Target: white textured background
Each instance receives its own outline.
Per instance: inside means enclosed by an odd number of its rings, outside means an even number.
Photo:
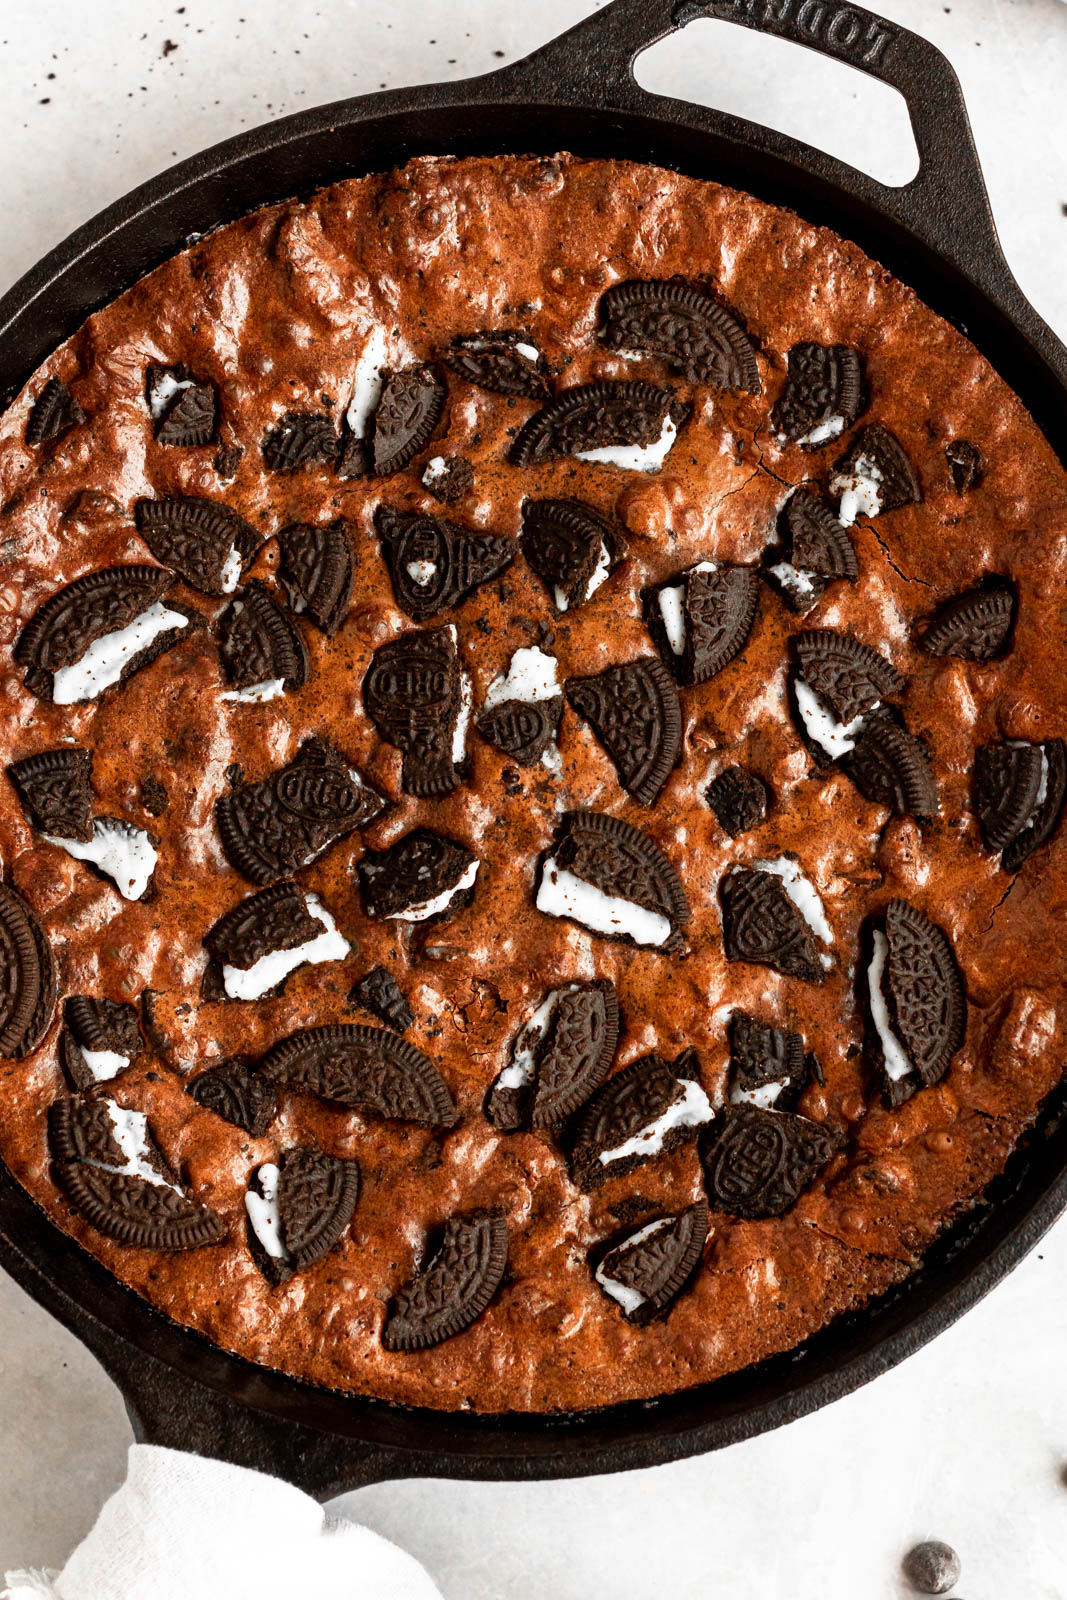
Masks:
[[[960,1600],[1067,1600],[1067,1222],[979,1308],[917,1357],[849,1399],[777,1433],[704,1459],[623,1476],[543,1485],[391,1484],[366,1490],[338,1504],[423,1558],[449,1600],[659,1600],[896,1600],[906,1592],[896,1573],[900,1556],[917,1537],[938,1536],[957,1545],[964,1563]],[[393,0],[385,6],[365,0],[0,0],[0,287],[5,287],[72,228],[134,184],[234,131],[308,105],[386,86],[468,75],[516,57],[594,8],[590,0]],[[1067,329],[1067,11],[1055,0],[881,0],[883,13],[930,36],[951,57],[962,79],[1007,255],[1030,298],[1064,338]],[[83,1350],[6,1279],[0,1279],[0,1566],[61,1563],[122,1475],[129,1428],[117,1394]],[[701,99],[803,135],[893,181],[915,165],[897,98],[851,73],[721,24],[698,24],[643,59],[638,76],[651,88]]]

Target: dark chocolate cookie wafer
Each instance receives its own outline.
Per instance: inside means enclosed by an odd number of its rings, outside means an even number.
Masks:
[[[827,629],[815,629],[802,632],[794,637],[792,644],[804,681],[829,707],[843,724],[867,712],[884,698],[900,695],[905,687],[905,679],[880,652],[851,635]]]
[[[759,393],[761,388],[755,348],[739,321],[699,285],[676,279],[664,280],[631,280],[614,285],[600,298],[600,337],[609,347],[627,353],[647,353],[662,358],[670,368],[690,382],[718,389]]]
[[[500,701],[478,713],[474,722],[482,737],[506,754],[520,766],[529,767],[537,764],[556,740],[563,707],[563,695],[556,695],[546,700],[534,701],[511,699]]]
[[[789,350],[786,388],[771,412],[771,425],[780,435],[806,449],[816,449],[839,437],[856,421],[864,406],[864,373],[862,357],[857,350],[846,346],[826,346],[802,341]]]
[[[49,442],[68,430],[86,421],[86,415],[65,384],[56,377],[47,381],[34,403],[26,429],[26,443],[33,447]]]
[[[721,827],[733,838],[761,824],[766,818],[769,801],[769,791],[764,781],[755,774],[739,766],[725,768],[712,782],[705,791],[705,797]]]
[[[275,599],[267,585],[257,579],[248,584],[223,612],[216,625],[220,657],[228,682],[234,690],[268,689],[279,684],[287,691],[297,690],[307,681],[310,669],[308,651],[299,629]]]
[[[681,948],[681,930],[690,918],[689,903],[677,874],[660,847],[647,834],[616,817],[592,811],[571,811],[563,815],[555,843],[540,858],[535,903],[539,911],[578,922],[612,940],[674,952]]]
[[[217,1065],[202,1072],[188,1083],[185,1090],[197,1103],[256,1138],[262,1137],[277,1111],[277,1099],[273,1086],[264,1076],[255,1070],[253,1062],[248,1057],[233,1057],[222,1061]]]
[[[493,1211],[481,1210],[448,1220],[436,1249],[411,1283],[397,1291],[389,1305],[381,1337],[386,1351],[414,1351],[434,1346],[464,1331],[483,1314],[502,1283],[507,1264],[508,1232],[504,1216]]]
[[[263,1163],[251,1174],[246,1199],[249,1248],[262,1273],[277,1287],[325,1257],[339,1242],[351,1223],[360,1192],[360,1168],[354,1160],[344,1160],[307,1145],[289,1148],[276,1162]]]
[[[591,1190],[609,1178],[623,1177],[646,1162],[695,1139],[699,1131],[715,1114],[699,1080],[699,1064],[693,1050],[685,1050],[670,1064],[654,1053],[641,1058],[610,1077],[586,1105],[575,1125],[570,1157],[572,1178],[582,1189]]]
[[[473,462],[467,457],[456,455],[431,458],[422,473],[421,478],[422,485],[438,500],[446,504],[452,504],[467,497],[473,491],[475,479]]]
[[[937,786],[926,754],[919,742],[894,715],[878,713],[867,718],[856,740],[855,747],[841,758],[841,765],[866,799],[891,807],[898,814],[915,816],[921,820],[935,817],[940,807]]]
[[[153,364],[147,368],[145,384],[146,400],[155,425],[155,439],[162,445],[184,447],[202,446],[215,441],[219,419],[218,396],[213,383],[195,378],[187,365],[165,366]]]
[[[677,429],[685,421],[690,409],[672,390],[637,381],[603,381],[578,385],[563,391],[526,422],[511,447],[510,459],[514,465],[525,467],[568,455],[578,455],[596,449],[633,446],[646,447],[659,443],[669,422]]]
[[[527,499],[522,506],[523,522],[520,542],[524,558],[546,585],[558,610],[564,612],[584,604],[626,555],[626,543],[619,528],[580,499]]]
[[[69,746],[37,753],[12,763],[9,770],[25,809],[34,825],[43,832],[64,838],[88,842],[93,834],[91,815],[93,800],[91,785],[92,754],[89,750]]]
[[[60,1039],[59,1056],[65,1074],[75,1092],[87,1090],[99,1083],[109,1081],[130,1066],[144,1048],[136,1009],[131,1004],[83,995],[69,996],[64,1005],[65,1027]]]
[[[619,1304],[629,1322],[640,1327],[667,1310],[694,1276],[700,1264],[707,1234],[708,1214],[706,1202],[702,1199],[675,1216],[663,1217],[647,1223],[615,1244],[600,1257],[593,1274],[603,1291]]]
[[[57,995],[57,972],[51,946],[32,910],[19,893],[7,885],[0,883],[0,1058],[22,1058],[37,1047],[51,1023]]]
[[[855,582],[858,577],[858,565],[850,534],[827,504],[809,489],[800,488],[790,496],[778,520],[780,544],[768,548],[764,556],[764,573],[794,611],[803,613],[811,609],[821,598],[831,581]]]
[[[336,633],[348,615],[353,585],[353,555],[347,524],[340,519],[322,527],[299,523],[283,528],[278,535],[281,557],[281,576],[286,585],[292,610],[312,623],[330,638]]]
[[[459,786],[466,757],[466,727],[472,692],[457,649],[454,626],[401,635],[378,648],[363,681],[363,703],[380,736],[403,752],[402,785],[407,793],[422,798],[444,796]]]
[[[994,578],[952,598],[942,606],[920,636],[920,643],[925,650],[936,656],[952,656],[968,660],[983,661],[994,659],[1006,653],[1014,626],[1016,610],[1015,586],[1003,579]]]
[[[511,564],[517,551],[513,539],[495,535],[480,535],[448,521],[420,513],[405,513],[381,504],[374,517],[397,603],[414,621],[424,621],[456,605]]]
[[[801,911],[788,894],[781,876],[765,871],[736,865],[723,875],[720,885],[724,946],[727,960],[749,962],[769,966],[782,974],[818,984],[824,981],[827,969],[821,957],[820,943]]]
[[[221,796],[216,805],[216,815],[224,850],[232,865],[254,884],[267,885],[309,864],[331,845],[379,815],[388,802],[330,745],[315,738],[307,740],[294,760],[271,775]]]
[[[269,1083],[309,1093],[358,1111],[361,1115],[414,1122],[444,1128],[453,1127],[459,1118],[451,1095],[435,1064],[412,1045],[391,1032],[363,1025],[335,1024],[297,1032],[275,1045],[261,1061],[259,1070]]]
[[[588,721],[615,764],[623,787],[642,804],[652,806],[678,761],[681,749],[681,714],[675,681],[658,659],[649,657],[612,667],[594,676],[567,679],[564,694],[572,708]]]
[[[292,473],[304,467],[337,463],[341,450],[341,437],[331,417],[323,412],[290,411],[284,414],[265,436],[262,443],[263,460],[271,471],[279,473]]]
[[[466,846],[426,828],[417,828],[383,851],[366,850],[356,865],[364,906],[368,916],[414,922],[437,921],[471,902],[479,860]]]
[[[733,1011],[729,1027],[730,1049],[730,1101],[734,1104],[750,1104],[762,1109],[792,1112],[815,1072],[815,1058],[807,1052],[803,1035],[765,1023],[743,1011]]]
[[[208,595],[221,596],[235,590],[242,568],[263,541],[255,528],[225,503],[201,496],[169,496],[156,499],[140,499],[134,508],[137,530],[157,560],[178,572],[191,586]]]
[[[849,526],[858,512],[874,516],[923,500],[923,493],[918,476],[900,441],[888,430],[877,423],[862,428],[843,457],[838,461],[830,487],[832,493],[842,495],[841,520]],[[856,507],[850,516],[845,504],[845,496],[856,496]]]
[[[386,374],[373,418],[369,462],[376,476],[383,476],[403,470],[424,448],[435,432],[443,414],[446,398],[445,386],[432,366],[422,365]]]
[[[456,337],[443,359],[456,374],[474,385],[500,394],[546,400],[551,396],[550,374],[546,362],[526,331],[509,329],[484,331]]]
[[[605,1079],[613,1061],[619,1032],[619,1010],[614,985],[608,980],[564,985],[545,996],[512,1043],[509,1065],[498,1075],[487,1098],[486,1119],[505,1132],[525,1126],[557,1130],[584,1104]]]
[[[752,1221],[785,1215],[845,1141],[839,1131],[786,1111],[766,1110],[745,1104],[729,1106],[701,1137],[701,1154],[710,1209]]]
[[[293,883],[288,881],[272,885],[246,897],[216,922],[203,936],[203,943],[214,962],[204,991],[208,998],[223,998],[227,992],[223,986],[222,969],[227,966],[246,973],[271,954],[294,949],[307,944],[323,933],[324,924],[310,914],[307,895]],[[279,982],[266,988],[254,998],[281,993],[287,973]]]
[[[1016,872],[1031,853],[1050,839],[1062,815],[1067,787],[1067,745],[1055,738],[1038,744],[1014,739],[979,747],[975,754],[973,791],[975,810],[987,849],[1002,851],[1002,864],[1007,871]]]
[[[349,995],[349,1004],[360,1007],[374,1015],[381,1021],[398,1032],[404,1032],[415,1022],[414,1011],[393,977],[383,966],[377,966],[363,976],[353,987]]]
[[[888,1104],[896,1106],[922,1086],[931,1087],[943,1078],[966,1035],[967,1004],[961,976],[949,938],[922,910],[901,899],[893,899],[870,930],[870,959],[862,970],[871,1025],[868,1034],[869,1051]]]
[[[755,617],[759,593],[756,569],[742,565],[705,561],[644,592],[642,599],[646,621],[659,653],[680,683],[691,686],[709,680],[735,659],[747,642]]]

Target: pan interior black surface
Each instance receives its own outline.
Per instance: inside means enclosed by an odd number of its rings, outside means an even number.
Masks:
[[[86,315],[199,234],[269,201],[309,192],[339,179],[395,166],[412,155],[571,151],[651,162],[737,186],[853,238],[972,339],[1024,401],[1063,459],[1067,460],[1067,354],[1019,291],[1000,251],[958,84],[947,61],[929,43],[857,6],[789,0],[618,0],[533,56],[486,78],[389,93],[321,108],[252,132],[182,164],[128,196],[59,246],[0,301],[0,394],[8,398]],[[645,1466],[721,1446],[794,1419],[880,1374],[951,1323],[1020,1260],[1067,1205],[1067,1087],[1061,1086],[984,1201],[939,1239],[918,1272],[864,1309],[839,1318],[795,1350],[707,1386],[651,1402],[569,1417],[483,1417],[399,1408],[322,1391],[244,1362],[165,1320],[56,1229],[0,1168],[0,1262],[93,1350],[124,1392],[139,1437],[272,1470],[325,1497],[379,1478],[413,1475],[533,1478]],[[703,15],[724,18],[812,46],[893,84],[908,102],[922,165],[914,182],[894,190],[817,151],[740,119],[646,93],[633,80],[632,60],[671,29]]]

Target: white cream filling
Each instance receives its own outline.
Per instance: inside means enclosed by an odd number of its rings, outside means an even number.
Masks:
[[[406,571],[415,583],[424,587],[432,581],[438,570],[437,563],[429,560],[422,559],[406,563]]]
[[[798,709],[809,737],[833,760],[854,749],[867,713],[862,713],[846,724],[839,723],[819,697],[799,675],[793,683]]]
[[[851,527],[860,513],[872,518],[878,515],[881,509],[880,487],[883,482],[883,474],[875,461],[871,457],[860,455],[856,460],[850,473],[836,473],[830,482],[830,493],[840,495],[838,519],[843,526]]]
[[[732,1104],[748,1104],[761,1109],[772,1109],[782,1093],[784,1086],[783,1081],[772,1081],[750,1089],[740,1089],[736,1085],[731,1088],[729,1099]]]
[[[104,635],[94,641],[76,663],[57,669],[53,676],[53,703],[62,705],[71,704],[91,699],[118,682],[128,661],[149,645],[161,634],[173,628],[186,628],[189,622],[187,617],[157,601],[123,628]]]
[[[460,686],[460,706],[453,734],[451,755],[453,763],[457,765],[463,761],[466,753],[467,737],[473,702],[473,693],[471,679],[467,673],[461,671]]]
[[[514,1044],[510,1061],[497,1078],[497,1086],[502,1089],[518,1089],[526,1086],[533,1081],[536,1069],[535,1050],[545,1034],[558,1007],[560,996],[563,990],[556,990],[547,995],[535,1010],[518,1035]]]
[[[223,965],[223,987],[230,999],[253,1000],[259,998],[303,964],[314,964],[345,959],[352,948],[339,932],[331,915],[321,904],[316,896],[310,894],[306,896],[307,913],[322,925],[325,931],[300,945],[289,949],[268,952],[249,968],[244,969]]]
[[[258,1168],[256,1177],[261,1193],[249,1188],[245,1195],[245,1204],[250,1224],[256,1237],[266,1254],[273,1259],[281,1261],[289,1260],[290,1256],[281,1238],[281,1221],[278,1194],[280,1171],[276,1164],[266,1163]]]
[[[262,703],[275,699],[284,693],[284,679],[274,678],[239,689],[222,692],[220,700],[238,703]]]
[[[585,603],[606,580],[610,573],[610,554],[606,545],[602,539],[595,568],[586,586],[585,591],[578,603]],[[556,606],[559,611],[564,612],[568,609],[569,603],[566,591],[558,585],[554,585],[554,597]]]
[[[616,445],[599,447],[584,451],[575,452],[575,459],[585,462],[609,464],[627,470],[649,473],[659,470],[677,438],[677,427],[668,413],[664,419],[659,439],[646,445]]]
[[[893,1029],[888,1007],[882,987],[883,976],[889,948],[887,935],[877,928],[873,935],[873,953],[868,968],[868,980],[871,1016],[882,1047],[886,1074],[891,1081],[896,1082],[911,1074],[913,1068],[906,1051]]]
[[[109,1081],[128,1067],[131,1058],[118,1052],[106,1049],[92,1050],[79,1045],[82,1058],[88,1070],[96,1082]]]
[[[594,1272],[595,1279],[607,1293],[620,1304],[624,1312],[631,1314],[646,1302],[647,1297],[632,1285],[625,1284],[607,1275],[603,1261]],[[639,1245],[670,1225],[673,1219],[661,1218],[646,1225],[623,1241],[616,1249],[625,1250]]]
[[[468,865],[455,883],[427,901],[419,903],[407,909],[392,914],[392,919],[408,922],[420,922],[448,908],[453,898],[473,885],[480,865],[480,860],[474,860]]]
[[[707,1095],[699,1083],[688,1079],[680,1081],[681,1092],[657,1119],[632,1137],[616,1147],[600,1153],[598,1158],[601,1165],[609,1165],[632,1156],[648,1156],[661,1153],[667,1133],[676,1128],[700,1126],[712,1120],[714,1112]]]
[[[371,418],[379,402],[383,381],[383,373],[389,358],[386,330],[378,324],[372,331],[357,363],[353,385],[353,392],[346,414],[346,422],[353,437],[359,440],[365,439]]]
[[[158,1187],[164,1187],[181,1194],[181,1189],[164,1178],[146,1159],[149,1145],[146,1113],[124,1109],[109,1099],[106,1103],[113,1137],[124,1159],[122,1167],[105,1161],[89,1160],[87,1164],[113,1174],[140,1178]]]
[[[769,570],[787,590],[802,598],[809,598],[814,592],[813,574],[805,569],[796,568],[791,562],[781,562],[770,566]]]
[[[445,458],[441,456],[436,456],[427,463],[422,475],[422,482],[424,487],[431,488],[443,478],[447,476],[447,467]]]
[[[222,567],[220,577],[220,586],[223,592],[229,594],[235,590],[240,579],[243,563],[241,554],[235,544],[231,549]]]
[[[686,648],[686,623],[685,608],[686,586],[684,581],[676,585],[667,586],[658,590],[658,608],[672,653],[681,656]],[[683,579],[694,573],[712,572],[716,570],[718,564],[703,560],[683,575]]]
[[[536,646],[517,649],[511,657],[506,675],[498,674],[488,686],[484,703],[485,710],[511,699],[531,704],[549,700],[560,695],[562,691],[557,672],[557,658]]]
[[[817,447],[838,437],[843,433],[845,426],[845,420],[844,415],[834,414],[819,423],[795,441],[798,445],[813,448]]]
[[[127,823],[104,819],[93,821],[93,838],[86,842],[45,834],[44,838],[76,859],[90,862],[113,880],[124,899],[139,900],[147,888],[159,856],[146,831]]]
[[[822,943],[829,945],[833,943],[833,931],[826,917],[822,901],[814,885],[796,861],[787,856],[773,859],[761,859],[754,862],[755,869],[777,876],[781,879],[787,895],[800,912],[810,929]],[[830,965],[828,957],[822,956],[823,965]]]
[[[1049,765],[1048,758],[1043,744],[1039,747],[1040,761],[1041,765],[1039,783],[1031,813],[1020,832],[1020,836],[1024,834],[1034,826],[1038,813],[1046,798],[1048,789]],[[1012,740],[1007,742],[1014,748],[1029,748],[1029,741]]]
[[[540,352],[533,344],[526,342],[517,342],[511,347],[531,362],[538,362],[540,358]],[[468,340],[464,342],[463,348],[473,353],[480,353],[496,346],[497,341],[487,340]]]
[[[553,857],[545,859],[535,903],[537,909],[549,915],[572,918],[595,932],[610,935],[628,935],[639,945],[662,946],[671,935],[671,922],[663,915],[620,897],[611,895],[557,865]]]
[[[157,375],[148,396],[150,415],[154,421],[160,420],[177,394],[184,390],[197,385],[195,379],[179,380],[172,373],[164,371]]]

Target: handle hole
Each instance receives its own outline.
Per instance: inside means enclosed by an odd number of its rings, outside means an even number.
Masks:
[[[634,67],[637,80],[645,90],[712,107],[791,136],[844,161],[889,186],[903,186],[919,171],[919,158],[905,100],[895,88],[840,61],[776,36],[754,32],[725,20],[701,18],[671,34],[641,54]]]

